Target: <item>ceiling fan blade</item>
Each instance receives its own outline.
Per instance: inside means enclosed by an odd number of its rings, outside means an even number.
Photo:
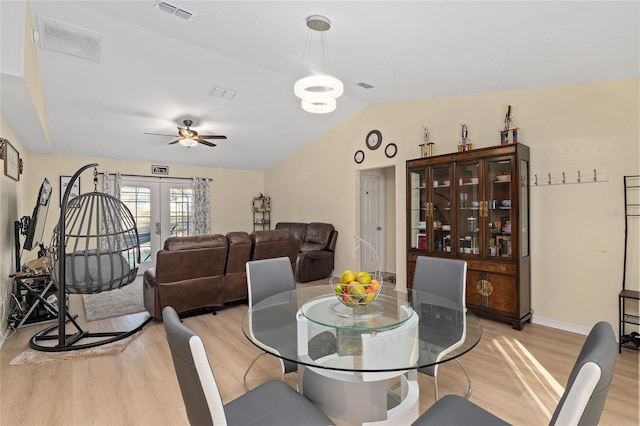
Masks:
[[[204,145],[212,147],[218,146],[217,145],[211,142],[200,139],[197,139],[198,142]]]
[[[169,143],[168,145],[170,145],[178,143],[181,139],[176,139],[178,140],[175,140]]]
[[[226,139],[228,138],[224,135],[199,135],[200,138],[207,139]]]
[[[166,136],[173,137],[177,136],[175,134],[171,135],[167,134],[149,133],[142,133],[147,135],[151,135]]]

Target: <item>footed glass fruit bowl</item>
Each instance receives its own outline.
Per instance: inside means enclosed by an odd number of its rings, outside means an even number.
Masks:
[[[357,274],[353,274],[353,279],[347,274],[343,273],[342,276],[330,276],[329,283],[333,293],[341,303],[348,307],[356,308],[366,306],[370,304],[376,299],[382,288],[383,280],[381,275],[374,273],[370,274],[365,272],[360,272]]]

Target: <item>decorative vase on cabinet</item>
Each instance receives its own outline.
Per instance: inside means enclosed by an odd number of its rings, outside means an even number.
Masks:
[[[529,207],[529,146],[518,143],[407,161],[407,272],[408,286],[412,285],[416,257],[421,255],[450,257],[466,260],[468,264],[466,298],[467,307],[476,313],[496,319],[511,322],[514,328],[520,329],[531,320],[530,292]]]

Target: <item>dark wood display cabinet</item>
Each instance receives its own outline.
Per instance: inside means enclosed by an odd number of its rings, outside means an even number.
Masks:
[[[529,146],[517,143],[407,161],[407,284],[412,285],[416,258],[421,255],[450,257],[466,260],[468,264],[466,296],[467,307],[479,314],[511,323],[519,331],[531,318],[530,291]]]

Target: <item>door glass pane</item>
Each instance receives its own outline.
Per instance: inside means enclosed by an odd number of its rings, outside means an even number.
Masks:
[[[128,186],[122,185],[120,194],[121,200],[130,210],[135,220],[140,242],[140,247],[141,261],[147,261],[151,256],[151,244],[150,240],[151,236],[151,188],[140,186]]]
[[[511,205],[511,185],[512,167],[510,159],[501,161],[489,161],[489,190],[488,203],[489,221],[488,226],[490,235],[489,242],[489,256],[512,257],[512,232],[511,228],[513,221]]]
[[[411,248],[426,249],[426,178],[424,170],[417,170],[410,173],[410,190],[409,194],[410,200],[410,244]]]
[[[434,168],[433,173],[433,245],[432,249],[437,252],[451,252],[451,180],[450,167]]]
[[[192,212],[193,192],[192,188],[170,188],[170,226],[171,224],[170,233],[171,236],[187,236],[191,235],[192,228],[191,217]]]
[[[458,167],[459,187],[459,211],[460,213],[458,222],[459,242],[459,252],[468,255],[480,255],[479,245],[480,229],[480,206],[479,175],[479,167],[478,163],[472,163],[470,164],[463,164]]]
[[[528,197],[529,193],[528,189],[529,181],[529,177],[528,162],[523,160],[520,162],[520,202],[519,206],[520,216],[520,221],[519,225],[521,230],[520,235],[520,256],[524,257],[529,255],[529,219],[528,215],[529,205]]]

